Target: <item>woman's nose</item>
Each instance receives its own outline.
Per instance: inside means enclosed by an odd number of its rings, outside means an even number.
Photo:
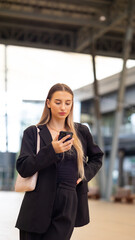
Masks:
[[[61,106],[61,110],[64,110],[65,108],[65,104],[62,104]]]

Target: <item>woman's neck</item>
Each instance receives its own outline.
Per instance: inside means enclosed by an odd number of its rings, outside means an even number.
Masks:
[[[49,123],[48,122],[48,126],[54,130],[58,130],[58,131],[62,130],[66,130],[65,121],[65,119],[60,121],[61,120],[56,121],[58,120],[51,119]]]

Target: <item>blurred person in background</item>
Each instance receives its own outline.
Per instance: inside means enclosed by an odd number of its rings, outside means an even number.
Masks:
[[[88,189],[88,183],[96,174],[102,165],[102,159],[103,153],[99,147],[93,142],[93,139],[88,127],[80,123],[73,123],[73,92],[67,85],[58,83],[51,88],[46,99],[42,116],[37,126],[40,130],[40,150],[36,155],[37,131],[36,126],[30,126],[24,131],[20,154],[17,160],[16,165],[17,170],[22,177],[26,178],[38,172],[38,178],[36,187],[34,191],[28,192],[25,193],[17,220],[16,226],[19,230],[20,240],[69,240],[72,234],[74,227],[79,227],[89,223],[89,218],[88,199],[87,195]],[[59,138],[60,131],[64,131],[73,132],[73,137],[72,138],[68,135],[60,139]]]

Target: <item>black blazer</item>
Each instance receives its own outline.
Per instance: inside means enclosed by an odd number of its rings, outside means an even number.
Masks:
[[[39,125],[40,131],[40,150],[38,154],[36,154],[37,134],[36,126],[30,126],[24,131],[21,148],[21,151],[16,163],[17,170],[22,177],[27,177],[31,176],[38,171],[38,178],[36,187],[34,191],[25,193],[22,203],[17,221],[15,227],[29,232],[44,233],[50,225],[52,213],[56,190],[56,179],[57,181],[56,169],[57,163],[56,158],[56,154],[51,143],[52,139],[51,135],[46,125]],[[91,180],[96,174],[100,168],[102,164],[102,159],[103,153],[97,145],[93,141],[91,134],[89,130],[86,126],[79,123],[75,123],[75,128],[78,136],[81,141],[83,147],[85,159],[85,161],[88,155],[88,161],[84,165],[85,175],[87,180],[81,181],[76,187],[77,194],[78,198],[78,209],[77,211],[75,227],[83,226],[89,222],[88,197],[87,196],[88,189],[87,182]]]

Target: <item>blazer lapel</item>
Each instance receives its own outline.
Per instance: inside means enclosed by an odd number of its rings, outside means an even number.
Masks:
[[[46,145],[50,144],[52,141],[52,137],[46,125],[46,124],[42,125],[39,125],[38,127],[40,130],[39,134],[42,139]]]
[[[44,125],[38,125],[38,127],[40,130],[39,135],[40,133],[40,136],[46,145],[50,144],[52,141],[52,137],[50,132],[46,125],[47,124],[42,124]],[[75,128],[78,133],[77,129],[77,125],[78,124],[74,123]]]

